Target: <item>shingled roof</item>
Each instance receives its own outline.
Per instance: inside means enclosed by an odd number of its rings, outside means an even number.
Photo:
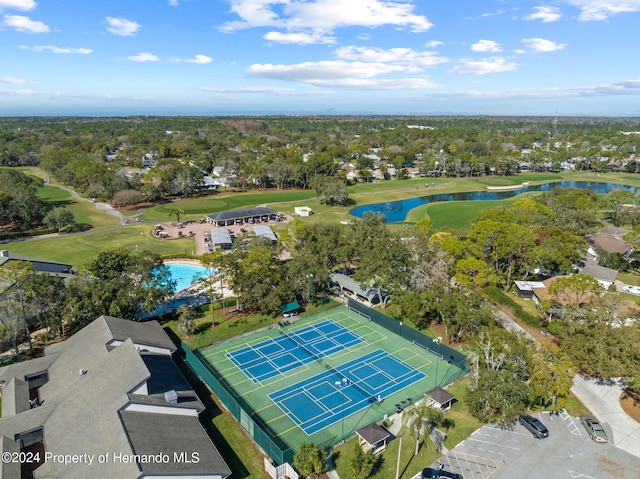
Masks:
[[[224,211],[206,215],[207,217],[216,222],[221,221],[226,221],[238,219],[250,218],[275,215],[278,213],[271,209],[264,207],[255,207],[251,208]]]
[[[138,323],[108,316],[101,316],[67,340],[47,347],[45,357],[0,368],[0,383],[3,384],[3,414],[0,420],[0,438],[10,438],[10,444],[0,440],[1,452],[13,450],[21,438],[41,429],[45,450],[55,454],[86,454],[95,458],[103,454],[130,456],[142,452],[169,453],[182,447],[187,452],[196,451],[201,455],[198,464],[186,465],[171,454],[169,463],[157,464],[153,472],[161,475],[227,478],[231,472],[200,424],[197,414],[205,409],[169,355],[176,349],[157,322]],[[34,471],[34,478],[65,478],[107,477],[130,478],[146,477],[148,470],[140,462],[110,461],[99,463],[94,459],[90,467],[85,463],[65,464],[49,460]],[[45,372],[48,380],[38,390],[41,406],[30,408],[28,390],[24,386],[34,374],[40,375]],[[5,416],[4,406],[11,396]]]

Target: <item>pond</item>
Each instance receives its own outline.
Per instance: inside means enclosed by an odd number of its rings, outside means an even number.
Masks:
[[[639,191],[637,187],[612,183],[591,182],[583,181],[562,181],[533,185],[529,185],[507,190],[489,190],[469,192],[433,194],[420,197],[390,202],[364,205],[353,208],[349,212],[352,216],[363,217],[364,213],[369,211],[384,215],[389,223],[401,222],[405,220],[409,211],[417,207],[431,203],[449,201],[475,201],[498,200],[510,198],[526,192],[541,192],[550,191],[555,188],[572,188],[589,189],[598,194],[605,194],[617,189],[629,190],[633,193]]]

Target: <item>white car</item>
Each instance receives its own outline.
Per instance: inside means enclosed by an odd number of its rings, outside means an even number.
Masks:
[[[640,295],[640,286],[637,286],[625,285],[622,289],[623,292],[631,293],[632,294],[636,294]]]

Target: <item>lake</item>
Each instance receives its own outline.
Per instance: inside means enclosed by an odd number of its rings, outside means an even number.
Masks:
[[[605,194],[617,189],[622,189],[637,193],[637,187],[612,183],[608,183],[581,181],[561,181],[541,184],[524,186],[516,189],[502,190],[490,190],[456,193],[448,193],[436,194],[396,201],[358,206],[350,210],[350,215],[362,218],[365,212],[369,211],[384,215],[389,223],[401,222],[405,220],[409,211],[420,206],[432,203],[448,201],[476,201],[499,200],[510,198],[526,192],[542,192],[549,191],[555,188],[572,188],[589,189],[598,194]]]

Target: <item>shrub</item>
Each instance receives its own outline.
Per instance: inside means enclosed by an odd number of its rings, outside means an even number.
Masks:
[[[499,304],[509,309],[515,315],[526,324],[536,327],[540,327],[540,319],[531,314],[526,311],[517,303],[501,290],[494,286],[488,286],[482,289],[483,294],[490,298],[495,304]]]

